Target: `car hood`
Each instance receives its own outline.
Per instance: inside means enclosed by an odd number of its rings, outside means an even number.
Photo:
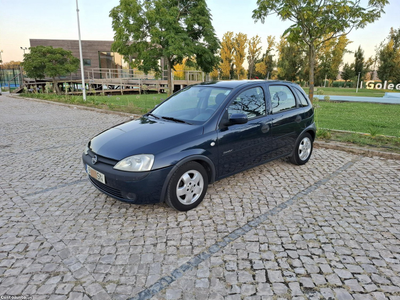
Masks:
[[[141,119],[131,121],[118,125],[103,132],[96,136],[90,141],[89,148],[95,153],[104,157],[116,160],[120,160],[132,155],[139,154],[152,154],[156,155],[161,152],[170,149],[194,139],[194,137],[203,134],[203,127],[199,125],[192,125],[170,121],[154,120],[143,116]]]

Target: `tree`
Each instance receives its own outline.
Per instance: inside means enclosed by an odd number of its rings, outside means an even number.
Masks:
[[[215,56],[219,47],[219,41],[216,36],[211,21],[211,15],[205,0],[120,0],[120,4],[111,10],[110,15],[114,32],[114,42],[111,49],[125,56],[136,55],[136,58],[131,67],[136,67],[146,73],[152,70],[160,73],[161,69],[158,62],[162,57],[167,65],[169,93],[173,91],[171,76],[173,66],[182,62],[184,58],[188,58],[187,65],[196,64],[205,72],[211,72],[219,62],[219,58]]]
[[[21,63],[20,61],[9,61],[11,62],[2,63],[2,65],[1,65],[3,69],[10,69],[18,67],[22,64]]]
[[[182,62],[183,63],[179,63],[172,67],[175,71],[174,76],[175,79],[180,80],[184,80],[185,78],[185,71],[193,70],[197,70],[195,66],[187,64],[188,58],[184,58]]]
[[[338,38],[334,39],[336,43],[335,44],[332,51],[332,58],[329,75],[328,74],[328,79],[335,80],[340,72],[339,69],[342,64],[343,60],[344,54],[350,52],[345,48],[352,42],[348,39],[346,35],[343,35]]]
[[[373,58],[371,57],[367,60],[365,62],[364,56],[364,52],[361,47],[360,45],[354,55],[355,59],[354,66],[354,71],[355,77],[356,77],[360,76],[360,80],[364,79],[366,74],[371,71],[370,68],[373,64]]]
[[[234,48],[233,41],[233,32],[226,32],[223,36],[221,44],[221,49],[220,51],[221,55],[221,59],[222,61],[220,65],[222,76],[225,79],[231,79],[233,75],[233,50],[234,52],[233,46]]]
[[[343,70],[341,74],[342,79],[345,80],[345,85],[343,86],[346,86],[347,81],[351,79],[355,76],[354,69],[354,64],[348,65],[350,64],[346,63],[343,68]]]
[[[266,52],[263,57],[263,60],[266,66],[267,78],[269,78],[273,71],[276,64],[275,63],[273,59],[273,55],[274,56],[272,53],[273,49],[275,46],[275,37],[270,35],[270,36],[267,37],[267,48]]]
[[[261,0],[257,0],[258,8],[253,11],[253,18],[264,22],[268,15],[275,13],[283,20],[289,20],[295,23],[283,32],[290,42],[303,43],[308,47],[309,65],[309,98],[312,99],[314,94],[314,73],[316,57],[316,52],[320,45],[326,41],[347,34],[353,29],[362,28],[380,18],[381,14],[384,13],[383,7],[390,2],[387,0],[368,0],[368,4],[365,7],[360,4],[362,0]],[[321,39],[324,35],[326,37]]]
[[[255,64],[258,59],[261,52],[261,38],[257,35],[248,40],[248,54],[247,58],[248,62],[248,74],[250,79],[251,79],[255,69]]]
[[[275,37],[271,35],[267,37],[267,49],[260,60],[256,62],[256,76],[264,78],[271,78],[272,73],[276,64],[273,59],[274,55],[272,53],[273,49],[275,46]]]
[[[215,67],[212,72],[209,73],[210,76],[213,81],[217,81],[219,78],[219,69],[216,67]]]
[[[237,33],[233,39],[233,63],[235,67],[236,74],[236,78],[240,79],[245,78],[246,73],[244,68],[243,65],[245,57],[247,42],[247,35],[242,33]]]
[[[267,68],[266,64],[262,61],[263,62],[256,63],[255,66],[256,77],[260,77],[257,75],[261,75],[262,76],[259,76],[264,78],[267,74]]]
[[[323,43],[320,48],[316,56],[317,60],[317,64],[316,68],[315,73],[316,82],[322,82],[326,78],[330,80],[335,80],[339,72],[339,68],[342,63],[343,57],[346,52],[349,52],[345,49],[350,42],[346,36],[341,36],[338,38],[333,38]]]
[[[295,81],[297,80],[302,64],[303,58],[302,52],[298,45],[289,42],[282,36],[279,44],[278,45],[279,57],[277,65],[278,69],[278,79],[282,80]]]
[[[354,68],[354,72],[357,77],[360,73],[360,78],[364,78],[363,77],[366,72],[365,73],[364,62],[364,52],[361,48],[361,46],[360,45],[354,55],[355,59]]]
[[[378,50],[377,57],[378,55],[379,65],[378,70],[377,70],[379,78],[384,82],[385,81],[391,80],[395,82],[400,82],[400,28],[395,31],[392,27],[390,33],[387,39],[387,43],[385,44],[382,42]]]
[[[57,83],[56,77],[64,76],[70,73],[74,73],[78,70],[80,61],[79,59],[73,56],[71,51],[68,51],[61,48],[54,48],[51,46],[38,46],[30,48],[30,53],[24,54],[24,60],[22,65],[28,77],[42,79],[46,77],[46,76],[52,78],[55,89],[58,94],[61,94]]]

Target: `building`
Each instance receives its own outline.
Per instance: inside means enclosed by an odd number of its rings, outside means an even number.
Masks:
[[[130,69],[128,62],[133,60],[137,57],[133,55],[126,59],[120,53],[110,51],[114,41],[100,41],[82,40],[82,58],[84,67],[85,87],[93,92],[102,92],[106,89],[110,92],[114,91],[119,92],[141,91],[144,87],[149,88],[150,85],[152,89],[159,92],[165,90],[167,86],[168,70],[162,58],[159,62],[163,69],[161,76],[157,76],[154,72],[145,73],[136,69]],[[35,39],[30,39],[30,47],[45,46],[51,46],[54,48],[60,48],[72,52],[72,55],[80,59],[79,44],[79,40]],[[204,81],[204,73],[201,71],[191,70],[189,71],[182,71],[182,76],[174,76],[173,83],[173,90],[176,91],[188,85]],[[79,69],[74,73],[59,78],[59,82],[67,82],[79,86],[81,79],[81,70],[79,65]],[[34,85],[43,84],[51,78],[46,78],[42,80],[25,79],[29,84]]]
[[[82,40],[82,54],[85,78],[94,78],[98,79],[106,76],[110,76],[114,78],[120,77],[124,70],[129,70],[128,63],[124,61],[123,56],[118,53],[110,51],[113,41]],[[51,46],[54,48],[61,48],[72,52],[72,55],[80,59],[79,48],[79,40],[62,40],[40,39],[30,39],[30,47],[43,46]],[[81,79],[81,69],[79,68],[77,72],[65,77],[72,79]]]

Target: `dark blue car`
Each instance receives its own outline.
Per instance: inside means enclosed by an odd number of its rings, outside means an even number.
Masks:
[[[88,144],[82,157],[84,166],[93,185],[105,194],[122,201],[139,204],[163,202],[180,211],[187,211],[199,205],[206,193],[209,184],[223,178],[280,157],[289,157],[293,163],[299,165],[304,164],[310,159],[316,132],[313,108],[307,97],[299,86],[290,82],[272,81],[255,81],[226,81],[189,86],[174,94],[151,111],[140,118],[118,125],[103,132],[93,138]]]

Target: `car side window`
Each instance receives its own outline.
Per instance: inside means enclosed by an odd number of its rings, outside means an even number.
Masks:
[[[301,107],[305,107],[309,105],[309,103],[304,95],[299,89],[295,88],[295,90],[297,94],[299,101],[299,106]]]
[[[272,85],[274,86],[269,86],[269,91],[271,96],[272,112],[272,113],[276,113],[294,108],[296,108],[296,101],[294,96],[292,92],[287,86],[279,85]]]
[[[244,91],[238,95],[228,107],[228,112],[229,116],[235,113],[243,113],[247,115],[248,119],[252,119],[266,114],[266,109],[265,96],[263,90],[259,87],[255,87],[257,88],[252,88]]]

